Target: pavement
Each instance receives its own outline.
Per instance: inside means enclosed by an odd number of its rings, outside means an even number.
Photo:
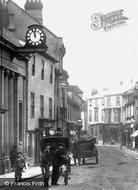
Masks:
[[[41,175],[41,168],[38,166],[34,166],[36,167],[31,167],[25,170],[22,174],[22,179],[24,180],[28,180],[32,178],[37,177]],[[133,158],[137,160],[138,160],[138,152],[133,150],[131,150],[127,148],[124,145],[121,150],[119,145],[101,145],[104,146],[112,146],[116,148],[126,155],[127,156],[131,158]],[[10,183],[10,181],[14,181],[14,172],[9,172],[11,173],[7,173],[3,175],[0,175],[0,187],[2,187],[6,185],[7,181]]]
[[[134,158],[136,160],[138,160],[138,151],[129,149],[125,146],[124,147],[123,145],[121,149],[119,144],[114,145],[106,144],[104,145],[97,145],[100,146],[111,146],[117,148],[119,151],[120,149],[120,152],[124,153],[127,157]]]
[[[36,167],[31,167],[23,171],[25,172],[22,172],[22,179],[24,180],[28,180],[34,177],[37,177],[41,175],[41,170],[40,166],[34,166]],[[6,186],[9,185],[5,183],[11,183],[9,182],[14,181],[14,174],[16,173],[12,172],[9,172],[11,173],[7,173],[3,175],[0,175],[0,187],[2,187],[6,185]]]
[[[126,148],[124,145],[120,151],[126,155],[127,156],[131,158],[133,158],[137,160],[138,160],[138,151],[131,150],[127,148]]]

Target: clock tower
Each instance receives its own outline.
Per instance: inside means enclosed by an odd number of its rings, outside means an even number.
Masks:
[[[43,6],[41,0],[26,0],[26,2],[24,6],[26,12],[29,14],[38,21],[42,24],[43,24],[42,12]]]

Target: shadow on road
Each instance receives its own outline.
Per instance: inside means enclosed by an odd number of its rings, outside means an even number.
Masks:
[[[127,162],[119,162],[118,165],[123,165],[127,164]]]
[[[87,167],[87,169],[98,168],[99,166],[100,165],[92,164],[91,165]]]

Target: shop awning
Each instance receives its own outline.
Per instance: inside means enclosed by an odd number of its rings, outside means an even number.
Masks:
[[[138,136],[138,130],[137,130],[131,135],[129,136],[134,137]]]

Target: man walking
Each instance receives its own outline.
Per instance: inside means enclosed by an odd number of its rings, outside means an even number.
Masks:
[[[60,176],[60,172],[59,169],[63,162],[64,156],[65,155],[66,155],[65,151],[62,145],[60,145],[55,152],[52,163],[53,168],[52,173],[52,185],[58,185],[58,183],[57,183]]]
[[[10,152],[10,159],[11,167],[12,171],[14,171],[15,159],[16,161],[17,155],[17,147],[18,146],[14,145]]]
[[[47,145],[43,153],[42,154],[41,161],[41,165],[40,165],[42,172],[42,173],[44,180],[44,185],[48,190],[49,185],[50,171],[49,170],[51,163],[51,158],[50,145]]]

